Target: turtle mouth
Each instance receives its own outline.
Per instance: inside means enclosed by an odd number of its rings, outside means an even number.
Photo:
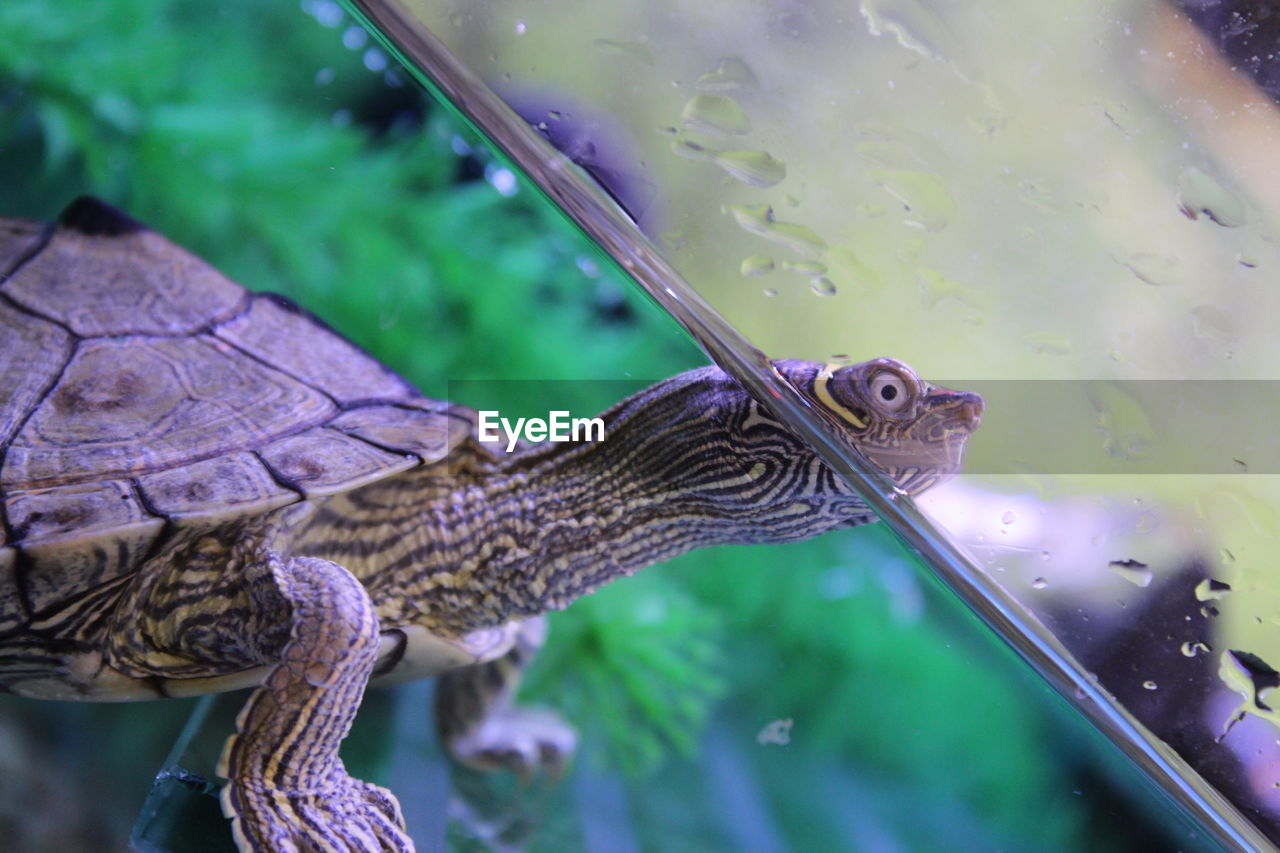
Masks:
[[[941,421],[943,428],[952,431],[963,432],[966,437],[980,426],[986,403],[978,393],[963,391],[953,391],[945,389],[934,389],[928,397],[929,410],[924,419]]]
[[[973,392],[941,391],[936,393],[935,401],[923,421],[920,432],[923,455],[932,456],[938,460],[938,465],[948,476],[959,472],[962,466],[964,452],[970,435],[981,425],[985,404],[981,396]]]
[[[926,398],[927,410],[893,445],[865,449],[865,454],[910,493],[914,494],[953,477],[961,471],[968,438],[981,424],[985,401],[976,393],[935,389]]]

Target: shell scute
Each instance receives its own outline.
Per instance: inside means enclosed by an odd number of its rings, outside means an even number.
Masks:
[[[392,454],[338,431],[321,427],[277,440],[260,451],[262,457],[277,478],[296,487],[308,498],[324,497],[358,487],[419,464],[418,459],[412,456]]]
[[[194,333],[214,321],[231,316],[242,307],[247,292],[195,256],[145,227],[120,233],[84,233],[75,219],[60,225],[43,248],[0,284],[0,291],[20,305],[65,325],[79,336],[146,334],[182,335]]]
[[[60,327],[0,301],[0,353],[4,353],[3,369],[0,373],[0,400],[5,401],[0,410],[0,447],[8,442],[28,415],[31,409],[57,378],[72,353],[72,337]]]
[[[266,469],[256,455],[245,451],[193,463],[185,466],[140,476],[137,482],[148,505],[180,525],[209,525],[252,512],[266,512],[300,500],[301,495],[280,485]]]
[[[147,512],[126,480],[107,481],[10,492],[5,499],[5,513],[31,564],[26,574],[27,598],[35,611],[67,599],[72,592],[96,587],[131,570],[162,530],[165,522]]]
[[[248,310],[214,329],[216,335],[271,365],[326,393],[343,405],[371,399],[413,397],[417,394],[407,383],[349,341],[328,329],[318,320],[275,294],[256,294]]]
[[[40,224],[26,220],[7,218],[0,218],[0,279],[9,274],[14,266],[31,253],[39,243],[45,227]]]
[[[437,409],[424,409],[393,406],[373,406],[345,412],[329,423],[331,428],[359,438],[386,449],[417,456],[425,463],[435,462],[447,456],[450,450],[469,436],[472,426],[468,419],[448,411],[444,403]]]
[[[12,441],[0,474],[0,485],[33,487],[141,474],[252,446],[329,419],[337,409],[326,396],[288,376],[235,353],[209,335],[186,338],[122,337],[82,341],[54,387]]]

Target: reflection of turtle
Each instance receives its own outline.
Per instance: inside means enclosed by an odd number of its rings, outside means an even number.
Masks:
[[[441,732],[452,753],[465,761],[528,771],[568,755],[573,734],[551,716],[531,714],[506,703],[521,668],[542,641],[541,614],[647,564],[708,543],[792,541],[871,519],[864,504],[734,381],[712,367],[659,383],[606,411],[604,441],[523,445],[513,454],[479,440],[473,412],[427,399],[313,318],[275,296],[249,294],[194,257],[100,202],[81,198],[48,230],[24,221],[0,220],[0,616],[0,687],[21,695],[62,699],[119,700],[188,695],[256,685],[223,756],[224,802],[241,849],[410,850],[391,793],[347,776],[337,754],[370,677],[446,673],[438,689]],[[908,491],[917,491],[957,469],[965,440],[980,418],[981,399],[930,387],[900,363],[886,359],[846,368],[786,360],[775,364]]]

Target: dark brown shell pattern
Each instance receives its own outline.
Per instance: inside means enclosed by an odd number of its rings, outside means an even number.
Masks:
[[[279,296],[250,293],[193,255],[100,201],[82,198],[70,205],[54,226],[0,218],[0,627],[0,632],[39,618],[40,613],[131,573],[166,531],[190,525],[208,526],[353,488],[426,462],[438,461],[470,429],[465,416],[427,398],[351,343]]]

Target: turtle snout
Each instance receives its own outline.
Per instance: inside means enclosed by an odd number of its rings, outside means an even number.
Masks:
[[[936,389],[932,396],[935,412],[943,413],[949,425],[949,429],[958,430],[967,434],[980,426],[985,406],[983,398],[978,393],[963,391],[954,391],[946,389]]]
[[[970,392],[959,392],[963,399],[959,407],[959,413],[962,420],[971,431],[980,425],[985,406],[984,400],[980,395]]]

